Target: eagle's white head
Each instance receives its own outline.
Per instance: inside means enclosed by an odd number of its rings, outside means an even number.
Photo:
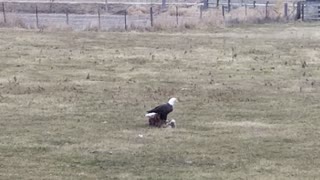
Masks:
[[[176,98],[170,98],[170,101],[169,99],[168,104],[172,105],[173,106],[176,101],[178,102]]]

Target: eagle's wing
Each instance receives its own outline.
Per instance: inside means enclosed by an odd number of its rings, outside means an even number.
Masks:
[[[158,113],[160,113],[166,110],[167,108],[166,109],[166,104],[161,104],[163,105],[160,105],[151,110],[147,111],[148,113],[152,113],[152,112],[160,114]]]
[[[171,105],[167,104],[163,104],[163,105],[158,106],[153,109],[149,111],[146,112],[151,113],[156,113],[160,115],[160,119],[165,120],[167,120],[167,116],[169,112],[170,113],[173,109]]]

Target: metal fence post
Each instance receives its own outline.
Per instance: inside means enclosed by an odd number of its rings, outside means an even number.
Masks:
[[[267,19],[269,17],[268,13],[268,9],[269,1],[267,1],[265,7],[265,18]]]
[[[284,3],[284,17],[287,18],[288,18],[288,3]]]
[[[108,10],[108,0],[105,0],[105,9],[107,13]]]
[[[5,4],[3,1],[2,3],[3,17],[4,23],[7,23],[5,9]]]
[[[150,7],[150,19],[151,27],[153,27],[153,9],[154,8]]]
[[[231,0],[228,0],[227,4],[228,2],[228,14],[231,10]]]
[[[301,5],[301,20],[304,21],[304,2],[302,2]],[[319,9],[318,12],[319,14]]]
[[[219,5],[219,0],[216,0],[216,6],[218,9]]]
[[[256,8],[256,1],[253,1],[253,8]]]
[[[67,8],[66,13],[66,24],[69,25],[69,13]]]
[[[36,5],[36,13],[35,11],[36,15],[36,24],[37,28],[39,28],[39,24],[38,11],[38,7]]]
[[[207,9],[209,5],[209,3],[208,1],[210,0],[204,0],[204,4],[203,5],[204,7],[202,8]]]
[[[100,31],[101,27],[101,19],[100,12],[100,8],[98,8],[98,28]]]
[[[301,2],[297,2],[297,7],[296,20],[301,18]]]
[[[247,16],[247,4],[245,4],[245,16]]]
[[[222,13],[223,19],[225,16],[225,7],[226,6],[222,5]]]
[[[179,18],[178,15],[179,17],[178,10],[178,6],[176,6],[176,23],[178,27],[179,23]]]
[[[125,9],[124,16],[124,21],[125,29],[127,32],[127,11]]]
[[[165,9],[166,7],[166,0],[162,0],[162,9]]]

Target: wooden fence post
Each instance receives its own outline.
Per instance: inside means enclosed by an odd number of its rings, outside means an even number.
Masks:
[[[127,32],[127,10],[125,10],[124,17],[125,29]]]
[[[178,18],[179,15],[178,10],[178,6],[176,6],[176,23],[178,27],[179,23],[179,16]]]
[[[265,18],[267,19],[269,17],[268,10],[269,1],[267,1],[265,7]]]
[[[228,14],[231,10],[231,0],[229,0],[227,1],[228,5]]]
[[[154,23],[153,22],[153,9],[154,8],[150,7],[150,20],[151,26],[152,28]]]
[[[288,3],[284,3],[284,16],[287,20],[288,18]]]
[[[36,24],[37,28],[39,28],[39,24],[38,11],[38,7],[36,5],[36,13],[35,11],[36,15]]]
[[[218,9],[219,5],[219,0],[216,0],[216,6]]]
[[[256,1],[253,1],[253,8],[256,8]]]
[[[6,15],[5,10],[5,4],[3,1],[2,3],[3,17],[4,23],[7,23]]]
[[[102,29],[101,28],[101,19],[100,12],[100,8],[98,8],[98,30]]]
[[[66,13],[66,24],[69,25],[69,13],[67,8]]]

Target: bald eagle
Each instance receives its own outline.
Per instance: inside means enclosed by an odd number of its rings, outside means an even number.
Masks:
[[[168,101],[169,102],[158,106],[151,110],[147,111],[146,117],[152,118],[157,115],[158,117],[159,115],[160,120],[165,122],[167,119],[167,115],[174,110],[173,109],[174,104],[177,100],[176,98],[172,98]]]

